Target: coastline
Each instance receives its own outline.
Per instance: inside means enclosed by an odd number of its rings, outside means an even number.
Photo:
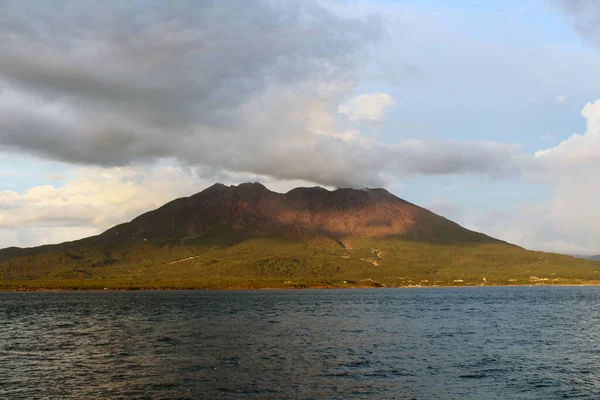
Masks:
[[[354,290],[377,289],[422,289],[475,288],[520,287],[589,287],[600,286],[600,282],[592,281],[591,282],[573,283],[545,284],[507,284],[451,285],[406,286],[369,286],[365,285],[347,286],[321,285],[310,285],[302,287],[291,287],[287,286],[275,287],[225,287],[217,288],[195,287],[179,288],[175,287],[153,288],[55,288],[0,288],[0,293],[27,292],[53,292],[57,293],[80,292],[138,292],[199,291],[283,291],[322,290]]]

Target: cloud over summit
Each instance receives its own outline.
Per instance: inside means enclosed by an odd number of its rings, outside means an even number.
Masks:
[[[385,108],[393,105],[391,97],[384,93],[356,97],[347,115],[338,113],[338,107],[352,97],[360,76],[359,61],[366,61],[369,47],[381,34],[381,17],[354,15],[335,3],[280,1],[246,1],[152,2],[124,7],[118,2],[61,1],[49,6],[38,5],[34,10],[21,1],[4,1],[0,9],[0,147],[77,164],[116,166],[173,157],[185,164],[266,175],[282,179],[299,179],[340,186],[382,185],[388,175],[471,172],[490,170],[510,170],[519,153],[514,147],[496,143],[470,143],[454,142],[444,145],[411,139],[391,145],[379,144],[361,133],[358,120],[381,120]]]
[[[342,99],[352,87],[354,76],[353,58],[363,45],[377,36],[376,25],[365,19],[342,17],[316,2],[259,1],[250,3],[242,1],[154,2],[141,8],[119,6],[120,2],[94,3],[62,1],[35,14],[24,3],[2,2],[0,13],[0,144],[47,157],[80,164],[121,165],[135,161],[174,156],[184,162],[243,170],[256,170],[255,159],[264,160],[264,165],[276,164],[286,142],[294,142],[303,151],[311,150],[311,111],[328,113],[323,108]]]

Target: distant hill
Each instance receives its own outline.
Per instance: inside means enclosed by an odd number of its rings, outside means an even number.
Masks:
[[[600,255],[593,256],[585,255],[572,255],[573,257],[590,260],[595,261],[600,261]]]
[[[275,193],[258,183],[247,183],[236,186],[215,185],[193,196],[178,199],[96,236],[60,244],[23,249],[11,247],[0,251],[0,288],[197,288],[337,286],[464,284],[499,283],[562,282],[571,279],[596,280],[597,264],[571,257],[530,252],[480,233],[468,230],[449,220],[399,198],[383,189],[338,189],[332,192],[319,187],[295,189],[285,194]]]

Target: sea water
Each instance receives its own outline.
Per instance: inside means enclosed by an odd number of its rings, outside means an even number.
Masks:
[[[364,399],[511,399],[600,398],[600,287],[478,287],[464,288],[325,290],[89,292],[28,292],[0,293],[0,399],[96,399],[119,398],[158,399]]]

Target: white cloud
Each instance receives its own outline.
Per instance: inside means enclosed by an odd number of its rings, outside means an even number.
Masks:
[[[363,120],[378,121],[383,119],[385,110],[395,104],[394,99],[389,94],[379,92],[368,95],[360,95],[352,99],[345,104],[339,106],[338,111],[341,113],[346,114],[351,121]]]
[[[594,168],[597,172],[598,163],[600,163],[600,100],[586,104],[582,112],[582,116],[586,119],[587,125],[587,131],[583,134],[575,134],[555,147],[544,149],[536,152],[535,156],[538,161],[544,165],[546,169],[552,170],[557,173],[561,173],[565,172],[565,168],[576,168],[580,167],[589,168]]]
[[[0,228],[17,228],[26,226],[45,227],[61,226],[102,227],[122,222],[130,216],[171,200],[175,196],[189,194],[193,181],[192,176],[188,176],[180,169],[171,167],[148,170],[138,168],[129,167],[108,169],[98,168],[90,168],[80,169],[75,172],[75,178],[58,187],[47,185],[33,187],[22,193],[7,191],[0,192]]]
[[[597,183],[600,172],[600,100],[586,104],[581,112],[587,123],[587,130],[582,134],[574,134],[556,146],[535,152],[536,168],[526,172],[533,181],[548,184],[551,189],[551,199],[541,204],[529,204],[509,213],[505,212],[497,213],[491,212],[479,217],[472,226],[488,233],[529,248],[572,254],[600,254],[600,213],[598,207],[600,196],[600,187]],[[530,203],[524,198],[524,204]]]
[[[548,197],[542,196],[534,190],[530,193],[534,198],[528,198],[526,189],[521,187],[522,197],[518,200],[501,206],[483,207],[479,204],[476,210],[472,210],[459,203],[442,198],[436,199],[429,204],[432,210],[450,218],[467,227],[530,249],[577,255],[600,255],[600,214],[598,206],[600,198],[600,186],[596,183],[600,174],[600,99],[584,106],[582,114],[587,123],[586,132],[579,134],[574,134],[556,146],[538,151],[526,162],[521,163],[521,173],[531,185],[542,185],[540,190],[550,192]],[[496,194],[479,194],[479,202],[484,204],[487,196],[495,198]]]
[[[556,97],[556,101],[559,103],[566,103],[568,99],[568,97],[564,95],[560,95]]]

